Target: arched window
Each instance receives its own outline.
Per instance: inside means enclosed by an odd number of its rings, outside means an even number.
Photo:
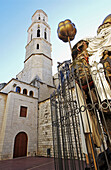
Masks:
[[[47,36],[46,27],[44,33],[44,38],[47,39]]]
[[[16,92],[19,93],[21,92],[21,89],[18,85],[16,88]]]
[[[45,17],[43,17],[43,21],[45,21]]]
[[[30,91],[29,94],[29,96],[33,97],[33,91]]]
[[[38,29],[37,32],[37,37],[40,37],[40,29]]]
[[[37,33],[37,37],[40,37],[40,26],[38,25]]]
[[[39,44],[37,44],[37,49],[39,49]]]
[[[23,89],[23,94],[27,95],[27,89]]]
[[[40,16],[39,14],[38,20],[40,20]]]

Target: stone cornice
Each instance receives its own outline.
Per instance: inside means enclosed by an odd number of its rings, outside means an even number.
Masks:
[[[38,87],[36,87],[30,84],[17,79],[13,78],[5,85],[4,89],[11,81],[14,81],[22,83],[33,87],[33,88],[37,88],[38,90]]]
[[[8,94],[4,92],[0,92],[0,94],[7,95],[8,95]]]
[[[48,97],[45,99],[37,102],[40,104],[46,102],[48,100],[50,100],[50,97]]]
[[[40,24],[42,23],[43,24],[49,28],[50,31],[50,26],[44,21],[39,20],[41,21],[36,20],[38,21],[33,22],[28,29],[27,31],[28,33],[29,29],[31,29],[32,26],[37,23]]]
[[[51,46],[52,46],[52,44],[48,42],[48,41],[43,38],[40,38],[36,37],[38,38],[33,38],[25,47],[25,48],[34,40],[43,40],[48,44]]]
[[[42,55],[51,60],[52,62],[52,59],[43,53],[33,53],[23,62],[25,63],[31,56],[36,55]]]
[[[18,93],[14,91],[9,91],[8,94],[12,93],[26,97],[33,98],[33,99],[37,99],[38,101],[38,97],[34,97],[26,95],[19,93]]]

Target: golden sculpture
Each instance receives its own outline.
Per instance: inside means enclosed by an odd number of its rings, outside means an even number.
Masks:
[[[97,34],[94,38],[89,38],[83,39],[76,43],[72,49],[70,41],[74,39],[76,33],[76,29],[74,24],[70,20],[66,20],[59,23],[57,31],[59,39],[60,39],[64,42],[69,42],[72,54],[72,63],[70,67],[74,68],[74,72],[76,80],[76,86],[79,100],[79,104],[81,107],[85,104],[87,107],[87,113],[86,117],[84,111],[81,113],[83,117],[83,124],[81,129],[89,122],[91,129],[90,131],[84,128],[84,132],[83,137],[85,136],[85,141],[87,146],[87,152],[85,152],[84,145],[83,148],[86,158],[88,164],[93,157],[94,166],[95,170],[99,168],[96,166],[102,167],[103,170],[105,166],[111,165],[111,158],[108,154],[111,154],[111,13],[103,20],[102,24],[98,27]],[[97,164],[95,154],[95,150],[92,144],[94,144],[95,148],[100,149],[98,153],[98,166]],[[109,153],[106,155],[108,161],[103,164],[101,162],[105,161],[105,157],[103,161],[102,160],[101,154],[104,154],[105,152]],[[98,118],[98,114],[101,121],[103,130],[100,126],[99,128]],[[105,140],[104,147],[104,153],[102,150],[104,140]],[[88,108],[89,105],[94,106],[92,109]],[[94,75],[93,69],[98,72]],[[107,138],[105,139],[105,135],[104,135],[103,131],[106,133]],[[87,120],[87,114],[91,119]],[[100,71],[104,69],[104,73]],[[83,101],[84,98],[84,103]]]
[[[75,36],[77,31],[75,27],[74,23],[73,23],[68,19],[66,19],[66,20],[59,23],[58,26],[57,32],[58,34],[59,39],[60,39],[64,42],[69,42],[70,46],[71,49],[71,47],[70,41],[72,41],[73,40]],[[72,52],[72,49],[71,50]]]
[[[102,24],[104,24],[110,22],[111,24],[111,14],[110,14],[104,19]]]
[[[111,14],[109,14],[103,21],[101,25],[98,27],[97,34],[99,34],[101,30],[107,27],[109,27],[110,24],[111,26]]]

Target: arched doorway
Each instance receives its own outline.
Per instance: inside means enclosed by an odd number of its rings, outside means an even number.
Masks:
[[[27,148],[28,138],[26,133],[24,132],[20,132],[16,135],[14,143],[14,147],[13,158],[27,156]]]

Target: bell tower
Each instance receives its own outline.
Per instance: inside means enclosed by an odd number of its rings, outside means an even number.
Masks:
[[[48,17],[46,13],[42,10],[38,10],[33,14],[32,18],[32,22],[27,32],[28,32],[27,44],[25,48],[26,48],[26,52],[24,64],[24,68],[17,76],[17,78],[28,83],[31,83],[36,77],[41,81],[49,85],[53,85],[52,71],[52,67],[51,50],[51,45],[50,40],[51,30],[49,25],[48,24]]]

